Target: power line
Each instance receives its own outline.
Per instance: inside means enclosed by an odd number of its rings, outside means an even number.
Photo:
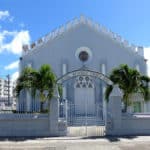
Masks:
[[[0,78],[5,79],[9,78],[8,77],[7,78],[8,74],[0,74]],[[9,75],[10,80],[11,78],[11,76]]]

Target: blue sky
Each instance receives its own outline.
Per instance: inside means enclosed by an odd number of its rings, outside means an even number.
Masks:
[[[64,24],[68,21],[74,19],[72,18],[78,17],[82,14],[92,19],[96,22],[117,33],[130,42],[136,45],[141,45],[145,47],[146,57],[150,59],[150,10],[149,8],[150,4],[150,0],[99,0],[0,0],[0,77],[4,77],[8,74],[11,74],[13,79],[17,76],[18,68],[17,69],[18,59],[21,54],[21,45],[24,43],[30,43],[34,41],[48,33],[52,30]]]

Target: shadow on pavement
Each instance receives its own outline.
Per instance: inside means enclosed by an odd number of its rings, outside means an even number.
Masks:
[[[90,137],[84,137],[81,139],[94,139],[92,140],[97,139],[105,139],[111,142],[116,142],[120,141],[120,138],[125,139],[133,139],[138,137],[136,136],[92,136]]]
[[[0,137],[0,141],[17,141],[15,142],[19,141],[17,142],[21,141],[34,140],[39,139],[39,137]]]
[[[89,139],[89,140],[102,139],[107,140],[111,142],[117,142],[121,140],[119,139],[134,139],[138,137],[136,136],[96,136],[80,137],[69,137],[65,136],[67,137],[0,137],[0,141],[14,141],[18,142],[20,141],[35,140],[82,140],[86,139],[84,140]]]

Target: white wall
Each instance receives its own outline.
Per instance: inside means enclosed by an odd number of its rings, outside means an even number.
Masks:
[[[141,114],[137,115],[128,116],[124,117],[126,116],[122,117],[121,123],[122,121],[121,128],[120,134],[127,135],[150,135],[150,114],[148,115],[139,115]]]
[[[59,114],[58,110],[58,99],[54,98],[52,98],[50,102],[50,110],[49,114],[35,114],[37,113],[29,114],[23,114],[19,113],[14,114],[12,113],[4,114],[0,114],[0,137],[11,137],[24,136],[22,137],[29,136],[62,136],[66,135],[66,122],[60,121],[58,119],[59,116],[57,115]]]
[[[11,137],[12,136],[50,136],[49,127],[49,121],[48,116],[44,115],[43,116],[39,115],[23,114],[0,114],[0,134],[1,138],[3,136]]]
[[[132,114],[128,113],[121,113],[121,95],[119,99],[119,96],[111,96],[110,99],[109,104],[108,102],[109,109],[108,109],[110,116],[107,117],[106,132],[107,135],[150,135],[150,113],[136,113]]]
[[[146,102],[144,102],[144,112],[150,112],[150,101]]]

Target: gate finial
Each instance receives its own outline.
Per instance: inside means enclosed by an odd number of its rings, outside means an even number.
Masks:
[[[118,96],[122,97],[122,93],[119,87],[117,86],[119,85],[114,85],[113,89],[110,95],[110,97],[113,96]]]

